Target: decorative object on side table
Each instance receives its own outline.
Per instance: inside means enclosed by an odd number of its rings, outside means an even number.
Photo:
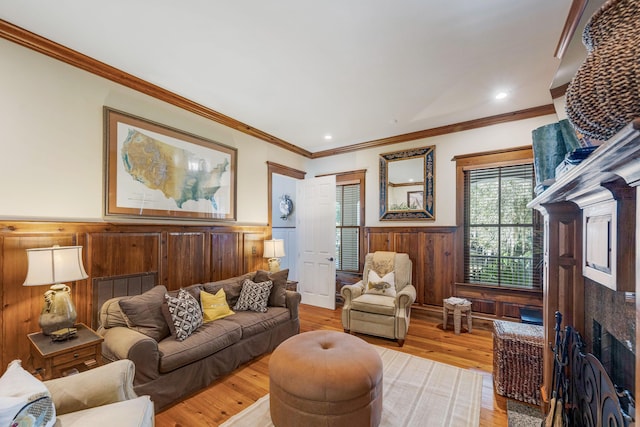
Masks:
[[[587,51],[587,57],[568,86],[566,94],[566,109],[569,120],[578,131],[587,136],[600,141],[606,141],[612,137],[633,119],[640,116],[640,92],[637,87],[640,76],[640,26],[637,21],[640,14],[640,2],[633,0],[608,0],[598,11],[594,13],[585,27],[582,38]]]
[[[76,320],[77,314],[70,295],[70,286],[61,283],[86,279],[88,276],[84,269],[82,261],[82,246],[73,246],[61,247],[56,245],[48,248],[27,249],[28,265],[28,272],[23,286],[29,286],[52,285],[44,295],[45,302],[39,319],[39,323],[44,335],[48,335],[59,329],[73,327]]]
[[[280,269],[280,263],[279,258],[284,257],[285,255],[284,241],[281,239],[275,239],[271,240],[264,240],[264,250],[263,257],[268,258],[269,272],[278,272]]]
[[[104,338],[82,323],[75,325],[76,333],[76,338],[60,341],[54,341],[51,337],[40,332],[34,333],[28,335],[34,367],[42,375],[45,380],[61,376],[70,373],[89,369],[100,365],[102,357],[101,344]]]

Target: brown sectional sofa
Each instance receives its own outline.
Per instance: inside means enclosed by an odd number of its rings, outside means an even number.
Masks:
[[[301,297],[299,293],[285,290],[283,282],[277,290],[275,280],[267,312],[237,311],[231,316],[205,323],[184,341],[179,341],[172,335],[166,335],[166,321],[157,310],[164,300],[165,286],[159,285],[139,296],[114,298],[105,302],[101,308],[99,333],[104,337],[102,349],[103,357],[108,360],[131,359],[135,365],[134,391],[139,395],[150,395],[157,411],[208,385],[214,380],[234,370],[241,364],[273,350],[283,341],[299,332],[298,308]],[[244,280],[255,278],[256,272],[216,282],[192,285],[185,289],[199,300],[200,290],[215,294],[220,288],[224,289],[229,306],[233,308],[240,294]],[[119,301],[126,299],[130,308],[137,303],[138,310],[123,312]],[[132,326],[132,319],[135,315],[137,324]],[[276,298],[276,292],[281,292],[282,298]]]

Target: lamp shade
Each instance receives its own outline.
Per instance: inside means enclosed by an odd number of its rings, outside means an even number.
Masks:
[[[285,256],[284,241],[281,239],[276,239],[272,240],[264,240],[264,249],[263,258],[279,258]]]
[[[86,279],[88,276],[83,266],[82,257],[82,246],[68,246],[64,247],[56,246],[46,248],[27,249],[28,265],[28,272],[23,286],[32,286],[47,285]]]

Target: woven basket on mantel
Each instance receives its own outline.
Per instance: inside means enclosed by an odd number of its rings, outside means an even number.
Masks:
[[[590,19],[583,32],[583,42],[589,54],[570,83],[566,93],[566,110],[570,123],[581,133],[596,140],[605,141],[612,137],[634,118],[640,117],[640,0],[608,0]]]

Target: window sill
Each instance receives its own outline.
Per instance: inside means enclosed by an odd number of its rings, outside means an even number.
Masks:
[[[494,292],[506,293],[519,294],[542,294],[542,288],[525,288],[506,286],[487,285],[455,282],[455,286],[459,289],[461,288],[476,289],[490,290]]]

